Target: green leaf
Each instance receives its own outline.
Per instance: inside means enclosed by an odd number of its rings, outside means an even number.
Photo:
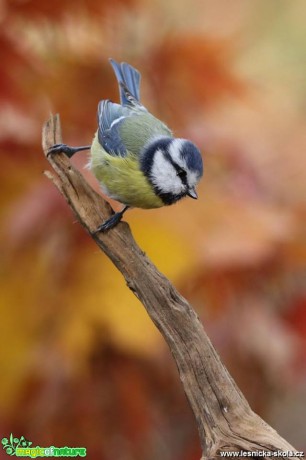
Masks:
[[[10,444],[13,445],[13,435],[11,432],[10,437]]]

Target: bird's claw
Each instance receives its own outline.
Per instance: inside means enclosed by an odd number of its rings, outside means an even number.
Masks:
[[[72,148],[65,144],[55,144],[50,148],[48,149],[47,156],[58,153],[64,153],[69,156],[69,153],[71,153]]]
[[[121,220],[122,219],[122,215],[120,212],[114,214],[102,224],[94,231],[94,234],[96,234],[100,232],[104,233],[115,227]]]

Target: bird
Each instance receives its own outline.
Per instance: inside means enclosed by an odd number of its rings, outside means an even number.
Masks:
[[[94,233],[105,232],[115,227],[121,220],[125,212],[131,208],[151,209],[171,205],[188,196],[197,200],[196,187],[203,174],[203,159],[197,146],[189,140],[175,137],[167,125],[151,114],[140,101],[140,85],[141,75],[139,71],[131,65],[125,62],[119,63],[113,59],[109,59],[119,86],[120,104],[107,99],[99,101],[97,114],[98,128],[95,134],[91,145],[76,147],[71,147],[65,144],[55,144],[48,150],[48,155],[63,152],[70,158],[76,153],[83,150],[90,150],[90,158],[88,166],[98,181],[104,194],[113,199],[123,204],[123,208],[115,213],[98,227]]]

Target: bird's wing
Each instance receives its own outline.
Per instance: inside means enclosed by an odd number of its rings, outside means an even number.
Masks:
[[[119,129],[124,120],[128,117],[133,116],[133,111],[120,105],[107,100],[102,100],[98,106],[98,138],[100,143],[106,152],[115,156],[127,156],[127,150],[121,138]]]
[[[150,140],[159,136],[168,136],[172,137],[172,133],[166,125],[149,113],[146,109],[142,110],[138,110],[134,108],[119,105],[108,100],[104,100],[99,103],[98,110],[98,138],[100,143],[106,152],[114,156],[119,156],[123,157],[129,154],[138,156],[141,152],[143,148]]]

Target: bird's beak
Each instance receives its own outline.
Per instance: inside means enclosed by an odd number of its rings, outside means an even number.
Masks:
[[[192,198],[195,199],[199,198],[198,197],[197,193],[196,192],[195,188],[192,188],[188,190],[187,195]]]

